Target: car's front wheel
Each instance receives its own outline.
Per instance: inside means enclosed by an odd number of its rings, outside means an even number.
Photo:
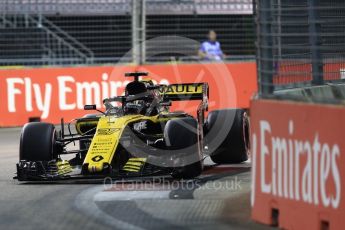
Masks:
[[[20,160],[33,161],[50,161],[56,158],[57,154],[55,145],[56,139],[56,131],[54,125],[47,123],[33,122],[25,125],[22,130],[21,134],[20,143]]]

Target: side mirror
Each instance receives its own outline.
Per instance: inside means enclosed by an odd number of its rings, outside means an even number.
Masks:
[[[84,110],[96,110],[97,109],[95,104],[91,105],[84,105]]]
[[[146,89],[151,90],[159,89],[162,87],[159,85],[151,85],[146,87],[148,88]]]
[[[170,101],[163,101],[165,102],[161,102],[160,105],[163,106],[171,106],[172,104],[172,102]]]

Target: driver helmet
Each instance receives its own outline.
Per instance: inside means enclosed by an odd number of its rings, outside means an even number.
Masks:
[[[126,103],[124,108],[126,114],[145,114],[150,104],[153,100],[153,96],[150,91],[150,90],[147,89],[147,85],[145,82],[136,81],[128,83],[125,89],[125,94],[126,98],[131,97],[135,100]],[[137,100],[134,99],[137,98]]]

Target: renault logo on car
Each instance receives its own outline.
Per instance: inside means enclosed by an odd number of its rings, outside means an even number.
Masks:
[[[102,156],[98,155],[94,157],[93,156],[92,161],[97,162],[98,162],[104,159]]]

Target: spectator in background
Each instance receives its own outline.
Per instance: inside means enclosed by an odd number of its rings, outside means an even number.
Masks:
[[[207,61],[220,61],[224,59],[225,58],[225,54],[222,52],[220,44],[217,40],[217,35],[215,31],[214,30],[210,30],[208,33],[208,40],[203,42],[198,52],[198,57],[199,55],[200,59]]]

